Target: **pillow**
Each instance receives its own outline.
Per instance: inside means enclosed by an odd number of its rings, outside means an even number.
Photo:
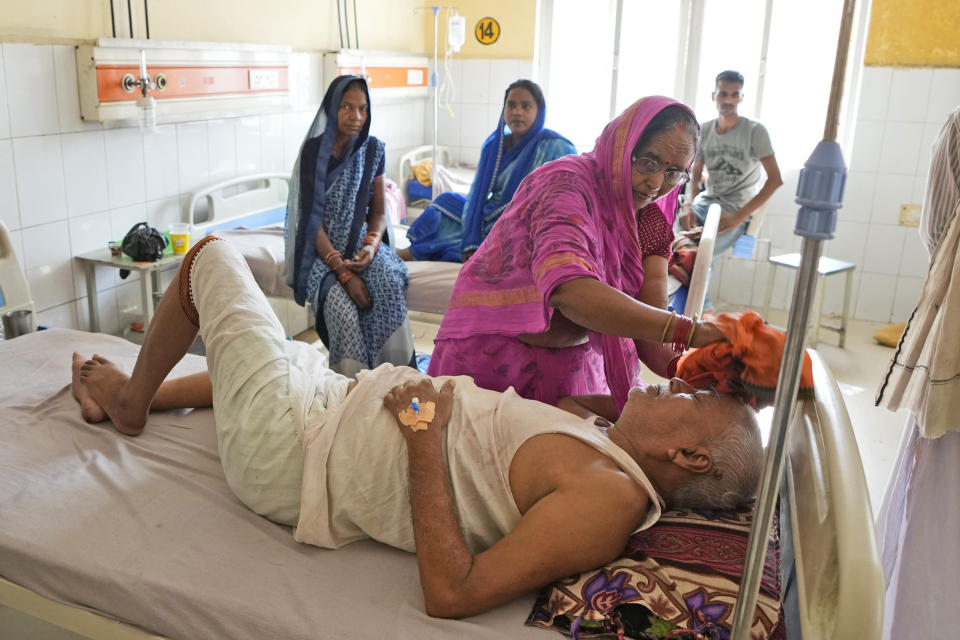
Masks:
[[[541,591],[525,624],[559,631],[574,639],[606,636],[652,640],[656,638],[729,640],[732,627],[733,613],[744,565],[753,510],[724,511],[666,512],[654,526],[631,537],[621,557],[599,569],[555,582]],[[780,602],[779,543],[779,518],[777,512],[772,528],[750,640],[784,640],[785,632]]]

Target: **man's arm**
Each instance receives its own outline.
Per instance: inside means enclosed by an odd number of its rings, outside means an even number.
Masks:
[[[688,185],[689,195],[685,198],[680,219],[681,226],[685,231],[697,226],[696,215],[693,206],[694,199],[699,194],[704,164],[701,157],[697,157],[692,166],[691,171],[691,179]]]
[[[775,155],[769,155],[760,160],[767,176],[763,186],[757,194],[736,212],[723,212],[718,226],[718,235],[728,231],[738,226],[743,222],[754,212],[762,206],[783,183]]]
[[[593,394],[589,395],[568,396],[560,398],[557,403],[556,407],[582,418],[601,418],[607,422],[612,424],[619,418],[615,403],[610,395]]]
[[[439,419],[441,412],[438,404],[437,417],[425,431],[414,432],[402,425],[409,457],[413,522],[418,565],[427,614],[437,617],[458,618],[482,613],[563,577],[599,567],[619,556],[632,532],[641,524],[650,501],[645,492],[607,459],[584,444],[574,442],[570,446],[586,447],[586,464],[570,469],[566,479],[527,509],[515,529],[489,549],[472,557],[457,521],[442,451],[442,429],[447,423]],[[412,392],[422,401],[431,398],[429,389],[410,384],[394,389],[384,402],[392,411],[408,405]],[[604,514],[603,518],[587,517],[598,512]],[[417,385],[431,385],[427,378]]]

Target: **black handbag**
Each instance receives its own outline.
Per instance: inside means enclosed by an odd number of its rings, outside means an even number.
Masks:
[[[137,262],[154,262],[160,260],[169,240],[155,228],[151,227],[145,222],[139,222],[130,229],[124,237],[121,244],[122,252]]]

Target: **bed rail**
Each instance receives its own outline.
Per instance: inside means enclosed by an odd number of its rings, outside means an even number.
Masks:
[[[35,308],[25,274],[19,262],[13,245],[12,236],[4,224],[0,221],[0,314],[19,309],[29,309],[35,315]]]
[[[234,228],[241,225],[249,227],[258,227],[283,221],[289,187],[289,175],[280,173],[263,173],[243,176],[224,181],[208,187],[194,193],[187,207],[185,222],[202,235],[221,228]],[[202,220],[198,220],[198,209],[201,202],[206,202],[206,217]]]

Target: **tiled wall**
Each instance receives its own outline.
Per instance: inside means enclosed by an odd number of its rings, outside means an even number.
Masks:
[[[514,81],[521,78],[532,79],[533,62],[518,60],[474,59],[453,59],[450,65],[450,75],[454,82],[455,92],[451,113],[441,105],[438,123],[438,143],[449,148],[455,162],[476,166],[483,141],[493,132],[499,118],[506,88]],[[428,102],[425,114],[425,143],[432,142],[433,113],[432,102]],[[441,60],[441,84],[447,72]],[[548,110],[548,117],[546,125],[550,127]]]
[[[857,318],[885,323],[905,321],[914,307],[928,263],[927,253],[919,239],[917,228],[897,225],[901,204],[922,204],[932,144],[949,111],[960,104],[960,69],[913,69],[882,67],[864,68],[853,147],[843,150],[848,169],[843,208],[839,212],[835,238],[823,244],[823,255],[856,263],[850,312]],[[711,282],[711,298],[738,304],[762,305],[769,271],[763,255],[754,261],[728,257],[720,259]],[[798,206],[794,203],[799,170],[785,170],[784,184],[770,200],[760,237],[769,239],[771,255],[799,251],[801,241],[793,233]],[[826,280],[824,312],[839,313],[842,307],[843,277],[833,277]],[[794,276],[780,268],[775,286],[773,307],[785,308],[793,294]]]
[[[155,133],[133,128],[108,128],[81,120],[73,47],[4,43],[0,47],[0,219],[12,233],[14,245],[26,273],[38,313],[37,323],[50,326],[88,329],[87,294],[82,268],[72,257],[105,246],[109,240],[120,239],[134,223],[145,220],[162,231],[179,219],[193,190],[239,175],[267,171],[290,172],[303,137],[322,98],[319,54],[294,54],[291,63],[291,108],[287,112],[161,125]],[[423,143],[424,99],[374,106],[372,132],[388,143],[388,175],[393,173],[398,156],[406,149]],[[110,268],[98,271],[98,300],[103,332],[116,333],[139,315],[139,285],[134,274],[122,282]]]

